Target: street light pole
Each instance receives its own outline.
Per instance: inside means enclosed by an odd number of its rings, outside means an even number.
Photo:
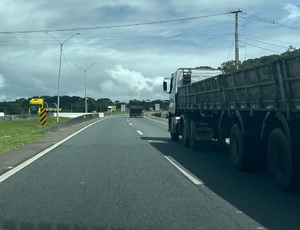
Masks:
[[[85,84],[85,112],[86,114],[88,109],[87,108],[87,103],[86,88],[86,72],[89,68],[95,64],[97,63],[95,63],[91,64],[88,68],[85,69],[75,63],[74,65],[78,66],[79,67],[84,70],[84,74]]]
[[[81,33],[78,33],[74,34],[63,42],[62,43],[58,40],[51,34],[48,32],[44,32],[49,35],[57,41],[60,45],[60,53],[59,66],[58,83],[58,87],[57,104],[57,122],[59,122],[59,117],[60,95],[60,80],[61,70],[61,66],[62,52],[63,44],[73,37],[80,34]]]

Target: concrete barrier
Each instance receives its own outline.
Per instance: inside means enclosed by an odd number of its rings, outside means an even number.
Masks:
[[[80,117],[86,115],[93,114],[91,113],[77,113],[79,112],[73,113],[68,113],[60,112],[59,115],[59,117],[64,117],[73,118]],[[57,117],[57,113],[53,113],[54,116]]]
[[[45,132],[49,133],[56,132],[63,128],[70,126],[75,125],[79,123],[94,119],[99,118],[99,115],[97,114],[86,114],[81,116],[73,118],[65,122],[52,127],[47,128],[45,131]],[[59,115],[60,117],[60,114]]]
[[[167,118],[168,112],[164,111],[162,112],[161,113],[161,118]]]

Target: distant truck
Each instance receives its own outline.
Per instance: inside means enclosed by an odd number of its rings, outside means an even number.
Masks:
[[[300,55],[281,58],[277,60],[247,69],[224,74],[220,70],[204,69],[180,68],[174,72],[170,78],[166,78],[163,83],[163,88],[165,92],[170,94],[170,98],[168,122],[168,127],[172,141],[177,141],[180,135],[184,146],[194,149],[198,147],[200,151],[219,144],[229,143],[229,151],[235,169],[241,171],[257,169],[262,170],[268,168],[279,189],[287,191],[300,184],[300,150]]]
[[[43,98],[32,98],[29,103],[29,114],[39,114],[41,113],[41,109],[49,107],[48,106],[46,102],[45,103]]]
[[[50,104],[50,107],[48,107],[48,103],[43,100],[45,99],[41,98],[32,98],[29,102],[29,114],[39,114],[41,113],[41,109],[45,108],[47,112],[55,112],[57,111],[56,104],[54,103]],[[61,111],[61,107],[59,110]]]
[[[129,117],[144,117],[144,105],[143,101],[135,100],[130,100],[129,102],[129,106],[130,112]]]
[[[107,109],[107,113],[113,114],[111,113],[116,112],[116,106],[108,106]]]

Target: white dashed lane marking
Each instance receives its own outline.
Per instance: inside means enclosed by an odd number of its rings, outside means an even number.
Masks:
[[[140,135],[144,135],[143,134],[141,131],[137,130],[137,131]]]

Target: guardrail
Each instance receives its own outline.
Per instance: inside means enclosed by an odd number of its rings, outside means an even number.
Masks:
[[[0,121],[5,121],[12,120],[13,119],[12,115],[4,115],[6,116],[1,116],[0,119]]]
[[[0,121],[18,120],[28,120],[34,118],[38,118],[39,116],[38,114],[34,114],[30,115],[26,114],[21,114],[19,115],[10,115],[0,116]],[[47,117],[53,116],[53,114],[49,113],[48,112]]]
[[[0,119],[0,121],[18,120],[28,120],[35,117],[38,117],[38,115],[4,115],[6,116],[1,116]]]

